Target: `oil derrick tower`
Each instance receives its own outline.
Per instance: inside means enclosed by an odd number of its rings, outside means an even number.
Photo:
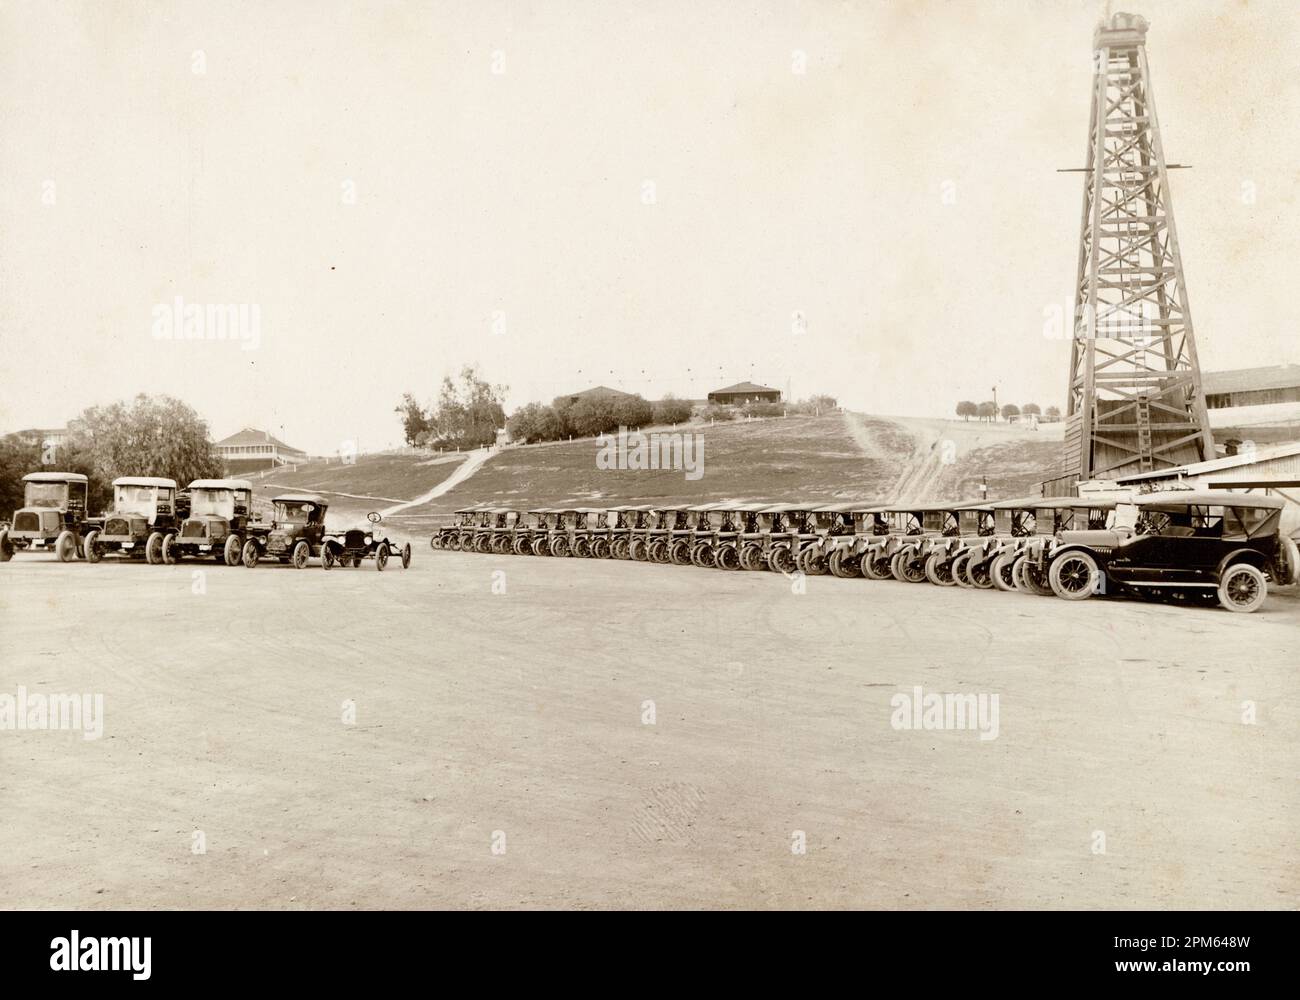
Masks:
[[[1065,471],[1071,478],[1099,480],[1214,458],[1214,447],[1205,405],[1162,144],[1145,51],[1146,19],[1120,12],[1099,25],[1094,36],[1094,72],[1085,188],[1078,262],[1065,446]]]

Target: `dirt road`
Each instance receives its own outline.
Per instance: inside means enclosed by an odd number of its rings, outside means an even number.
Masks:
[[[434,553],[422,546],[409,571],[240,568],[57,563],[24,555],[0,567],[0,692],[103,694],[103,737],[91,741],[74,732],[0,731],[0,876],[9,905],[45,907],[1102,907],[1294,907],[1300,903],[1297,857],[1300,600],[1276,595],[1258,615],[1098,600],[1069,604],[1050,598],[816,577],[797,595],[784,577],[623,563]],[[998,731],[894,729],[892,697],[922,691],[998,696]]]

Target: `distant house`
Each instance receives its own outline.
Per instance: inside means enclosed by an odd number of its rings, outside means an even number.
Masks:
[[[598,386],[560,398],[566,398],[571,405],[585,398],[600,397],[630,397],[634,394],[603,386]]]
[[[26,444],[44,447],[61,446],[67,438],[68,432],[66,428],[44,429],[33,428],[15,432],[14,437]]]
[[[735,405],[753,402],[781,402],[781,390],[745,381],[708,393],[708,402],[726,405]]]
[[[238,432],[215,443],[214,448],[225,464],[227,470],[230,474],[263,470],[287,464],[295,464],[305,460],[307,456],[305,452],[277,439],[268,432],[251,428],[244,428]]]

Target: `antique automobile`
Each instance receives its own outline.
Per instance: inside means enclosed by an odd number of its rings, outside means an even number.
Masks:
[[[889,575],[901,582],[921,583],[927,580],[926,567],[929,545],[937,539],[958,534],[958,519],[956,511],[960,504],[917,504],[904,507],[888,508],[892,528],[883,551],[889,558]]]
[[[23,476],[24,494],[23,507],[14,512],[11,527],[0,531],[0,562],[9,561],[18,550],[51,550],[62,563],[76,559],[81,546],[81,535],[87,514],[88,482],[86,475],[69,472],[36,472]]]
[[[187,488],[191,512],[181,523],[179,531],[165,535],[162,546],[162,562],[172,564],[184,557],[212,557],[230,566],[238,566],[246,540],[255,532],[257,520],[251,511],[251,483],[241,479],[194,480]]]
[[[987,502],[965,504],[945,513],[956,521],[955,531],[945,530],[940,538],[931,539],[926,548],[925,574],[931,583],[940,586],[955,586],[958,582],[954,568],[958,559],[970,554],[986,539],[993,536],[995,529],[995,516],[991,505]]]
[[[273,498],[274,516],[269,530],[252,534],[245,542],[242,552],[243,565],[252,569],[262,559],[277,559],[283,563],[291,563],[295,568],[303,569],[311,557],[320,557],[325,536],[325,517],[329,503],[320,496],[312,494],[285,494]]]
[[[367,516],[369,527],[355,527],[342,532],[326,532],[320,544],[320,556],[322,568],[329,571],[334,565],[356,568],[366,559],[373,559],[377,570],[383,571],[392,555],[397,554],[403,569],[409,568],[411,558],[411,545],[405,542],[399,547],[381,531],[382,516],[377,512],[371,511]],[[299,566],[295,550],[294,565]],[[294,545],[304,544],[305,539]]]
[[[647,508],[642,507],[620,506],[609,510],[609,533],[610,559],[625,560],[631,558],[630,549],[639,513]]]
[[[799,537],[804,532],[809,505],[776,504],[761,508],[756,514],[756,532],[747,532],[742,536],[743,542],[740,554],[742,568],[748,570],[766,569],[787,574],[796,572],[795,554]]]
[[[674,540],[683,536],[674,533],[689,532],[689,513],[685,507],[654,508],[648,521],[649,526],[646,532],[648,561],[664,564],[671,562],[671,547]]]
[[[551,508],[536,508],[527,512],[527,516],[530,527],[528,533],[528,553],[537,556],[550,556],[550,531],[556,517],[556,512]]]
[[[516,555],[532,555],[532,544],[534,535],[537,529],[539,516],[536,511],[517,511],[515,521],[510,530],[508,541],[508,551]]]
[[[1284,500],[1271,496],[1205,491],[1173,491],[1146,495],[1118,506],[1110,527],[1062,529],[1043,553],[1051,590],[1065,600],[1083,600],[1097,593],[1135,592],[1156,598],[1182,591],[1216,596],[1219,604],[1230,612],[1256,612],[1267,597],[1268,582],[1287,586],[1296,580],[1297,564],[1295,543],[1278,532]]]
[[[809,523],[812,534],[807,543],[801,547],[797,557],[800,569],[807,575],[820,575],[828,572],[840,577],[858,576],[858,563],[851,557],[858,514],[867,508],[862,502],[841,502],[817,507],[810,512]],[[849,564],[845,564],[845,555],[849,555]]]
[[[753,543],[759,539],[758,513],[768,505],[764,503],[729,504],[723,508],[720,529],[714,533],[710,543],[713,549],[713,567],[731,571],[742,569],[741,556],[744,545]],[[761,555],[761,542],[757,553]]]
[[[991,536],[968,548],[953,562],[953,574],[959,585],[972,588],[1012,591],[1016,589],[1011,571],[1015,557],[1033,533],[1035,522],[1035,505],[1041,502],[1041,498],[1033,497],[992,502],[994,530]]]
[[[624,516],[628,526],[627,545],[627,558],[636,561],[648,561],[649,544],[648,540],[649,530],[658,517],[656,508],[652,505],[642,505],[628,508]]]
[[[489,551],[495,554],[509,554],[513,552],[516,533],[522,515],[520,511],[506,508],[497,508],[492,511],[492,527],[489,539]]]
[[[584,558],[604,558],[607,554],[607,537],[608,531],[606,510],[602,508],[579,508],[576,512],[571,539],[571,547],[574,556]]]
[[[461,546],[460,541],[460,533],[467,528],[472,530],[472,514],[475,508],[463,508],[454,511],[451,523],[440,526],[435,534],[430,539],[431,547],[436,549],[459,550]]]
[[[576,508],[552,508],[550,514],[545,553],[557,557],[567,557],[573,555],[573,544],[579,512]]]
[[[176,497],[177,483],[169,478],[128,476],[114,479],[113,510],[104,517],[87,520],[83,540],[83,554],[89,563],[98,563],[107,553],[117,553],[129,557],[142,557],[150,564],[161,563],[165,538],[177,531]]]
[[[695,505],[681,508],[677,513],[667,536],[668,562],[678,565],[690,565],[702,517],[707,531],[708,527],[707,508],[712,505]]]
[[[690,515],[693,525],[689,541],[688,562],[702,568],[714,568],[716,555],[716,539],[728,521],[728,508],[733,505],[723,502],[716,502],[697,506],[691,509]]]
[[[463,549],[485,554],[491,551],[491,544],[497,516],[502,512],[500,508],[480,507],[474,513],[474,523],[472,529],[470,542],[468,546],[462,544]]]
[[[855,530],[852,546],[840,559],[844,565],[841,572],[849,572],[849,566],[853,566],[863,577],[878,581],[891,578],[889,545],[891,537],[910,528],[920,531],[920,520],[905,512],[886,506],[872,506],[855,513]]]
[[[1040,501],[1034,505],[1035,524],[1033,534],[1028,537],[1015,558],[1010,571],[1017,590],[1037,596],[1050,596],[1053,592],[1049,582],[1047,561],[1049,553],[1059,532],[1074,530],[1105,530],[1115,519],[1116,501],[1109,499],[1073,498],[1053,498]]]

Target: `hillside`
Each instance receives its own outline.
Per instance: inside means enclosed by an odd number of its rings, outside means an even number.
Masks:
[[[329,522],[337,526],[357,521],[371,510],[381,511],[394,532],[423,535],[457,508],[486,504],[525,509],[541,506],[736,501],[938,500],[978,498],[980,480],[987,480],[990,498],[1032,495],[1058,462],[1062,426],[1046,424],[1039,432],[1012,425],[937,419],[876,417],[858,414],[835,414],[688,427],[681,432],[703,435],[702,476],[689,480],[683,470],[599,469],[595,461],[600,446],[591,439],[430,458],[415,452],[360,456],[354,463],[319,462],[273,471],[253,484],[260,505],[289,490],[322,493],[331,503]]]

